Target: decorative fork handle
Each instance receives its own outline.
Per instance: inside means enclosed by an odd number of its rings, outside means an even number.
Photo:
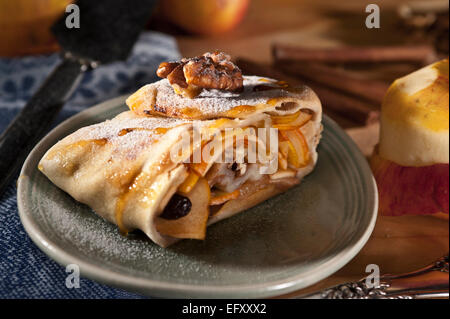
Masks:
[[[369,287],[366,282],[366,277],[359,281],[342,284],[308,295],[298,297],[296,298],[319,299],[414,299],[437,298],[449,298],[449,256],[447,254],[428,266],[412,272],[399,275],[384,275],[380,277],[380,283],[378,287]]]

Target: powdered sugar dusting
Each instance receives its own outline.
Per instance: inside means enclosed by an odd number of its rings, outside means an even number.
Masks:
[[[115,118],[99,123],[81,128],[67,137],[62,141],[63,145],[71,144],[83,141],[105,141],[109,143],[113,146],[113,153],[116,157],[132,159],[139,155],[144,149],[148,149],[154,143],[158,141],[164,142],[164,135],[172,129],[183,125],[187,127],[193,125],[200,128],[213,124],[214,120],[206,121],[180,119],[167,117],[147,116],[139,116],[130,111],[119,114]]]
[[[133,157],[139,153],[142,149],[147,147],[160,138],[168,131],[164,129],[170,129],[180,125],[192,123],[192,121],[172,118],[154,117],[139,117],[129,111],[120,114],[111,120],[81,128],[66,139],[66,143],[72,143],[84,140],[106,140],[114,146],[115,154],[121,154],[128,157]]]
[[[244,91],[239,93],[216,90],[203,90],[200,95],[192,99],[185,98],[175,93],[173,88],[167,79],[161,80],[153,84],[148,85],[148,90],[157,90],[156,102],[156,106],[167,108],[172,108],[180,111],[185,108],[191,108],[199,110],[203,116],[210,117],[214,117],[221,113],[228,111],[237,106],[244,105],[253,105],[266,104],[269,99],[281,97],[299,97],[299,94],[287,91],[281,88],[272,90],[262,91],[258,91],[253,88],[259,85],[269,85],[277,87],[276,80],[254,76],[244,76]],[[152,101],[145,100],[145,107],[151,110]]]
[[[188,123],[191,121],[181,119],[158,117],[138,117],[130,112],[126,112],[120,114],[111,120],[107,120],[101,123],[82,128],[75,133],[74,136],[80,136],[84,139],[104,139],[102,138],[110,139],[118,137],[120,132],[125,129],[137,129],[128,133],[127,135],[134,132],[139,132],[146,131],[150,132],[160,128],[172,128],[179,125]]]

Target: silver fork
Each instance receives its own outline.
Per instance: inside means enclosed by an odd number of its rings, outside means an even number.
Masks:
[[[353,282],[337,285],[312,294],[295,297],[295,299],[397,299],[417,299],[440,298],[449,298],[449,253],[428,266],[412,272],[398,275],[384,275],[380,277],[380,283],[378,287],[369,287],[366,283],[366,278]]]

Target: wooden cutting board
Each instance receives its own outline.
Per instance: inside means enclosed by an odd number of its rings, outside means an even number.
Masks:
[[[272,43],[277,42],[316,47],[329,47],[345,45],[379,45],[398,44],[413,41],[399,30],[394,9],[398,3],[394,0],[385,0],[380,4],[381,14],[381,29],[367,29],[364,25],[366,15],[365,7],[369,2],[356,0],[346,1],[304,0],[253,0],[248,15],[240,27],[231,33],[212,38],[205,38],[185,35],[176,37],[183,56],[193,56],[216,49],[220,49],[234,56],[244,57],[259,62],[270,63],[271,59],[270,47]],[[377,264],[380,268],[381,273],[400,273],[412,271],[428,264],[449,251],[449,232],[448,215],[434,216],[412,216],[390,217],[379,216],[373,234],[363,249],[349,264],[333,275],[311,287],[289,295],[293,296],[325,288],[340,283],[357,280],[367,275],[365,271],[367,264]],[[347,119],[334,118],[337,122],[346,127],[349,134],[360,147],[364,155],[369,155],[378,140],[378,125],[365,128],[351,127]],[[400,66],[395,68],[385,68],[367,72],[368,76],[389,80],[410,71],[408,66]]]

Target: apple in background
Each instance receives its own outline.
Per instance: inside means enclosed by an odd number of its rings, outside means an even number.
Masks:
[[[394,81],[388,90],[382,103],[380,119],[380,136],[379,143],[370,161],[371,167],[378,186],[379,196],[379,208],[380,214],[389,216],[406,215],[423,215],[441,213],[449,215],[449,83],[449,60],[444,59],[416,71]]]
[[[421,167],[411,167],[401,166],[391,161],[385,159],[375,153],[372,157],[370,162],[373,173],[378,185],[379,199],[379,210],[381,214],[386,216],[413,215],[419,215],[441,213],[449,214],[449,164],[438,164]]]
[[[169,21],[182,28],[190,32],[203,35],[210,35],[222,33],[230,30],[237,26],[243,19],[247,11],[250,0],[164,0],[160,2],[161,4],[161,9],[164,15]]]
[[[59,47],[50,30],[51,25],[63,14],[65,9],[73,0],[41,0],[37,1],[21,0],[0,0],[0,56],[7,56],[14,57],[20,55],[25,55],[47,53],[57,51]]]

